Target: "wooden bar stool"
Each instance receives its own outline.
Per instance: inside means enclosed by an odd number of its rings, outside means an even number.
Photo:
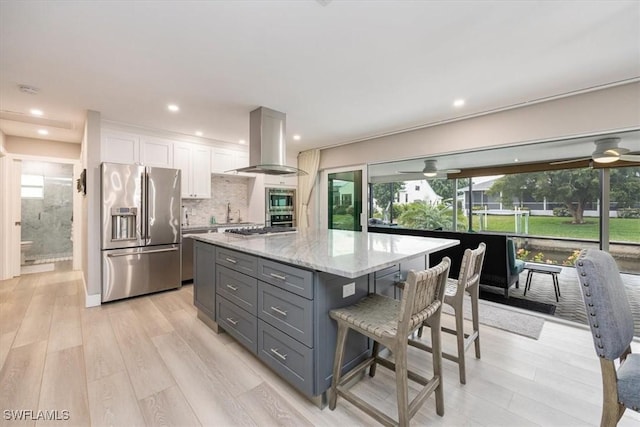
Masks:
[[[329,403],[330,410],[335,409],[338,395],[349,401],[382,424],[391,426],[396,425],[407,426],[411,417],[417,412],[424,401],[435,391],[436,409],[437,415],[444,416],[444,411],[440,330],[440,317],[446,282],[450,266],[450,259],[446,256],[439,265],[423,271],[409,271],[401,301],[376,294],[369,295],[353,306],[331,310],[329,315],[337,322],[338,330]],[[376,363],[395,371],[396,378],[398,413],[398,422],[348,390],[346,384],[362,371],[370,367],[370,376],[374,377]],[[433,349],[433,377],[429,379],[409,370],[407,366],[407,349],[409,342],[408,336],[419,328],[424,322],[430,326]],[[342,376],[341,371],[347,334],[350,329],[362,334],[374,340],[372,356]],[[408,403],[408,378],[424,386],[412,401]],[[387,347],[394,355],[395,363],[378,356],[380,345]]]
[[[473,343],[475,347],[475,357],[481,359],[479,328],[479,284],[486,247],[482,241],[476,249],[466,249],[462,260],[458,279],[448,278],[443,302],[453,308],[456,326],[455,330],[442,326],[442,331],[456,336],[457,346],[457,355],[442,352],[442,357],[457,363],[459,367],[459,375],[460,383],[466,384],[466,373],[465,352]],[[464,332],[464,317],[463,308],[464,298],[467,293],[470,297],[472,320],[472,332],[468,334]],[[431,347],[421,343],[419,347],[427,351],[431,351]],[[418,336],[422,337],[422,328],[419,328]]]

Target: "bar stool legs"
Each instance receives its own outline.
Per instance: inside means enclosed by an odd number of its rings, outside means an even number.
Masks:
[[[354,305],[331,310],[329,316],[337,322],[337,338],[333,369],[333,376],[329,399],[329,409],[335,409],[338,395],[351,403],[383,425],[394,426],[408,426],[411,419],[431,394],[435,395],[437,415],[444,415],[444,400],[442,373],[441,325],[440,320],[445,287],[450,265],[450,259],[445,257],[441,263],[427,270],[416,272],[412,270],[408,275],[402,301],[376,294],[369,295]],[[368,403],[350,390],[353,379],[368,369],[371,377],[375,376],[377,363],[393,371],[395,375],[398,418],[395,420],[375,406]],[[407,337],[423,324],[430,326],[432,345],[433,375],[430,379],[408,369],[408,345],[422,346]],[[371,356],[345,374],[341,374],[348,333],[350,329],[372,339],[374,343]],[[408,381],[409,379],[423,386],[413,399],[409,401]],[[383,345],[393,354],[393,361],[379,356],[379,351]]]

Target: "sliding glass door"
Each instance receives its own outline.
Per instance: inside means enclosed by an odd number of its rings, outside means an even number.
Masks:
[[[364,167],[358,168],[352,168],[328,170],[323,173],[324,187],[326,190],[325,198],[326,204],[325,215],[326,227],[330,229],[360,231],[366,231],[366,223],[363,223],[363,210],[367,195],[366,178],[366,170]]]

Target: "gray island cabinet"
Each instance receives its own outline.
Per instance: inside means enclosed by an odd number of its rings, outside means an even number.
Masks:
[[[394,283],[410,269],[423,269],[428,267],[428,254],[459,244],[457,240],[429,238],[336,230],[312,230],[293,233],[244,237],[227,233],[195,235],[194,277],[194,303],[198,310],[198,317],[218,333],[220,329],[225,331],[301,392],[322,406],[326,397],[325,392],[330,386],[337,328],[327,313],[332,309],[353,304],[372,291],[396,297]],[[349,336],[343,369],[349,370],[362,360],[370,351],[368,338],[353,333]]]

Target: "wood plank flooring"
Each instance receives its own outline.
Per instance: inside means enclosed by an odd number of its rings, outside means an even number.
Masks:
[[[373,421],[348,402],[339,399],[336,410],[320,409],[278,377],[255,357],[226,334],[216,334],[196,318],[191,284],[180,289],[85,309],[80,272],[61,269],[51,272],[31,274],[0,282],[0,425],[129,426],[253,426],[347,426],[374,425]],[[412,425],[475,426],[599,426],[601,389],[599,365],[588,330],[546,320],[540,339],[534,340],[485,326],[481,327],[482,360],[475,359],[471,350],[467,357],[467,385],[458,384],[457,365],[444,359],[445,417],[436,416],[433,398],[429,399],[412,420]],[[375,378],[365,377],[352,390],[395,417],[395,382],[391,372],[381,367]],[[430,376],[430,355],[411,348],[409,362],[412,369]],[[640,414],[628,410],[619,424],[623,427],[640,425]],[[455,341],[445,333],[443,338],[446,351],[454,351]],[[26,420],[9,419],[20,411],[30,411]],[[47,416],[62,416],[68,410],[68,420],[49,420]],[[444,315],[443,323],[453,326],[452,317]],[[634,351],[640,352],[640,343],[633,343]]]

